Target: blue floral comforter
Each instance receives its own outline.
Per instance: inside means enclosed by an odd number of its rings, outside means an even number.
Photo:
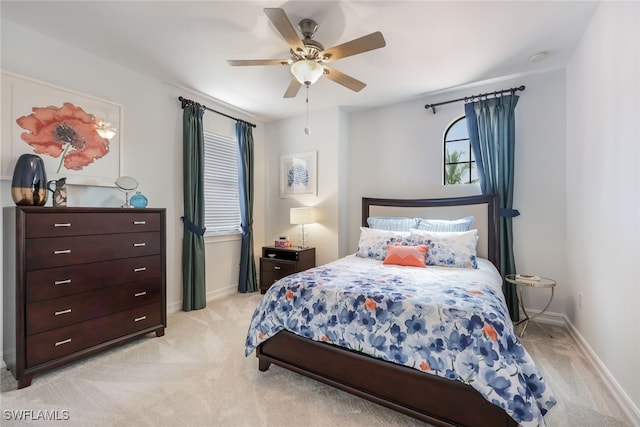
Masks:
[[[489,261],[478,258],[478,269],[435,267],[420,268],[385,265],[376,260],[349,256],[328,264],[286,277],[275,283],[266,293],[254,313],[246,341],[245,355],[250,355],[259,344],[284,329],[304,337],[359,351],[375,357],[471,385],[489,401],[502,408],[522,426],[545,426],[543,415],[557,403],[541,373],[515,335],[502,292],[500,275]]]

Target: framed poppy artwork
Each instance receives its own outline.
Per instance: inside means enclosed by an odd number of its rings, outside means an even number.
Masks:
[[[311,195],[317,195],[317,151],[281,156],[280,175],[280,197],[283,198],[306,194]]]
[[[122,107],[115,103],[2,71],[2,146],[0,167],[2,179],[11,179],[17,159],[23,154],[36,154],[42,158],[48,179],[66,178],[68,184],[99,186],[114,186],[115,179],[121,175],[121,158],[122,140],[121,129]]]

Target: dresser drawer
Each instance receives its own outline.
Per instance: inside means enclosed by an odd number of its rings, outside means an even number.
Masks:
[[[153,280],[141,283],[136,283],[115,287],[54,299],[26,304],[26,335],[32,335],[53,329],[118,312],[160,300],[161,296],[161,280]]]
[[[26,238],[54,237],[106,234],[133,232],[159,231],[161,227],[161,217],[159,213],[131,209],[131,213],[113,212],[64,212],[60,213],[46,212],[29,214],[26,218]]]
[[[160,279],[162,275],[161,264],[162,260],[160,254],[151,256],[132,258],[78,265],[28,271],[26,275],[26,301],[30,302],[66,296],[97,289],[153,279]]]
[[[26,367],[28,368],[110,341],[152,327],[161,326],[163,309],[160,302],[157,302],[111,315],[30,336],[26,340]]]
[[[160,233],[154,232],[136,233],[50,238],[28,239],[26,254],[26,269],[31,270],[119,259],[159,254],[161,249],[161,238]]]

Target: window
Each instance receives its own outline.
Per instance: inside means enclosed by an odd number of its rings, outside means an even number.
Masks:
[[[204,131],[204,188],[205,210],[205,225],[207,233],[235,232],[240,230],[241,221],[239,205],[238,162],[237,158],[238,154],[237,141],[233,139]]]
[[[463,184],[467,184],[474,183],[478,181],[475,159],[471,147],[467,128],[466,117],[462,116],[449,125],[444,135],[444,173],[443,179],[444,185]]]

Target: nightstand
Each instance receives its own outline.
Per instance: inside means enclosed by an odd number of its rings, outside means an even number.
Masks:
[[[291,274],[315,267],[315,248],[278,248],[274,246],[266,246],[262,248],[262,256],[260,259],[260,290],[263,295],[273,283],[282,278]]]
[[[554,289],[556,285],[555,281],[551,279],[542,277],[510,274],[505,277],[506,281],[511,284],[517,286],[518,302],[525,316],[526,317],[515,324],[517,325],[525,323],[519,337],[523,337],[530,320],[534,322],[552,338],[553,338],[552,334],[549,332],[537,322],[534,319],[544,313],[550,305],[554,295]],[[523,287],[539,288],[540,289],[546,288],[551,290],[550,296],[548,302],[542,310],[533,316],[529,316],[524,305],[522,290]]]

